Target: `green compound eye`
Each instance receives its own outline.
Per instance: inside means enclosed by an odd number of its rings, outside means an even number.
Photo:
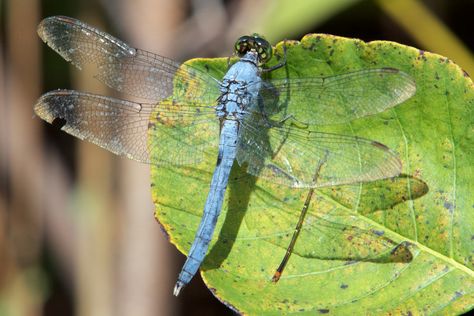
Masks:
[[[247,36],[242,36],[236,41],[235,46],[235,52],[239,57],[243,57],[250,49],[249,44],[250,39],[251,41],[251,37]]]
[[[271,58],[272,57],[273,49],[269,42],[264,39],[263,37],[257,35],[253,35],[256,43],[258,47],[257,51],[260,57],[261,62],[264,63],[268,62]]]
[[[243,36],[238,39],[235,44],[234,48],[236,53],[239,57],[243,57],[248,51],[255,51],[259,56],[259,62],[263,64],[267,62],[272,56],[272,46],[263,38],[256,34],[251,35],[253,36]]]

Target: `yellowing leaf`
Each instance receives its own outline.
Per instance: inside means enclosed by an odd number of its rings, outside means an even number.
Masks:
[[[248,175],[235,162],[223,209],[209,252],[202,267],[203,278],[216,296],[237,311],[252,315],[292,313],[347,315],[378,314],[458,314],[471,309],[474,303],[474,262],[473,258],[474,246],[474,93],[472,81],[460,68],[444,57],[394,43],[378,41],[367,43],[358,40],[326,35],[308,35],[299,42],[287,42],[287,66],[268,75],[274,78],[293,78],[339,74],[362,69],[388,67],[402,70],[414,78],[417,88],[416,95],[408,101],[383,113],[336,126],[325,126],[322,131],[348,135],[355,135],[378,141],[398,152],[403,163],[403,174],[396,178],[361,184],[328,188],[317,190],[292,256],[279,282],[271,283],[271,277],[283,257],[309,189],[292,189]],[[193,167],[165,168],[152,166],[152,184],[157,217],[178,249],[186,254],[193,240],[203,209],[216,159],[211,155]],[[187,63],[221,78],[227,68],[227,59],[195,59]],[[312,100],[308,100],[300,105],[309,109],[319,106]],[[282,57],[282,44],[278,43],[276,56]],[[209,134],[209,142],[215,142],[218,135]],[[150,141],[159,143],[159,133]]]

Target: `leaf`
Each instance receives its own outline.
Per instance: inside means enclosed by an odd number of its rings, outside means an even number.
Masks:
[[[279,282],[270,281],[285,252],[309,189],[292,189],[270,183],[247,174],[235,163],[223,208],[209,252],[201,269],[204,280],[215,296],[233,309],[244,314],[279,314],[284,313],[329,314],[458,314],[471,309],[474,304],[474,262],[472,254],[474,250],[474,160],[474,93],[472,81],[459,67],[444,57],[394,43],[378,41],[367,43],[358,40],[326,35],[308,35],[299,42],[287,42],[288,51],[286,68],[269,73],[273,78],[323,76],[369,68],[390,67],[402,70],[414,78],[417,85],[416,95],[408,101],[383,113],[341,125],[325,126],[322,131],[359,136],[379,141],[399,153],[403,164],[403,176],[363,184],[317,189],[292,256]],[[157,218],[179,250],[186,255],[193,240],[202,212],[216,158],[204,160],[193,168],[159,168],[152,165],[152,185]],[[227,59],[196,59],[186,62],[220,77],[227,70]],[[282,43],[278,43],[274,65],[282,54]],[[301,107],[316,107],[310,100]]]

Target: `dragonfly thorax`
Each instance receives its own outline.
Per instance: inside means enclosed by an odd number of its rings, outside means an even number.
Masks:
[[[232,119],[240,120],[247,113],[246,109],[254,103],[257,97],[261,84],[260,71],[256,62],[257,56],[254,52],[249,52],[240,60],[232,66],[224,77],[220,85],[221,94],[218,100],[219,103],[216,109],[219,118]]]

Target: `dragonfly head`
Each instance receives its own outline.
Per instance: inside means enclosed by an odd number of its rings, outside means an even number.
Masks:
[[[243,36],[238,39],[235,44],[234,49],[235,47],[235,52],[239,57],[243,57],[247,52],[252,51],[256,52],[258,54],[259,62],[262,64],[264,64],[270,60],[272,56],[272,47],[268,41],[261,36],[257,34],[253,34],[249,36]]]

